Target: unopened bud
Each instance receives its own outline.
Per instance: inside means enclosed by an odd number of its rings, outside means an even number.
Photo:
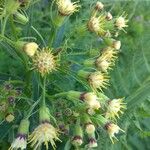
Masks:
[[[99,11],[103,9],[104,7],[103,3],[99,2],[97,2],[95,8],[95,9]]]

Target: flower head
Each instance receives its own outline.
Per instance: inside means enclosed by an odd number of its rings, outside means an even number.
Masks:
[[[83,98],[84,102],[87,103],[88,106],[92,109],[99,109],[101,106],[98,100],[98,98],[94,93],[90,92],[88,93],[84,93]]]
[[[8,149],[10,150],[14,150],[19,149],[23,150],[26,149],[27,145],[27,135],[22,134],[18,134],[16,139],[15,139],[11,145],[12,146]]]
[[[106,18],[108,21],[112,20],[113,17],[111,13],[109,11],[106,16]]]
[[[20,124],[18,131],[17,137],[16,138],[12,143],[9,149],[10,150],[15,150],[19,149],[23,150],[26,149],[27,145],[27,136],[29,128],[29,120],[27,119],[23,119]]]
[[[126,15],[125,18],[123,15],[121,16],[116,19],[115,26],[120,30],[125,30],[122,28],[128,27],[127,22],[129,21],[126,19]]]
[[[118,117],[119,119],[119,113],[121,113],[122,115],[123,111],[121,110],[126,108],[125,103],[123,103],[123,99],[115,99],[110,101],[109,101],[106,114],[106,118],[113,118]]]
[[[89,140],[89,142],[88,147],[93,148],[98,146],[96,139],[94,137],[90,137]]]
[[[76,146],[78,146],[82,145],[83,141],[82,137],[80,136],[74,136],[72,140],[72,144]]]
[[[92,16],[88,22],[88,27],[89,31],[94,32],[98,35],[102,36],[103,35],[106,33],[105,28],[104,30],[105,26],[104,28],[106,20],[104,16],[98,16],[100,17]]]
[[[102,88],[103,88],[107,87],[105,86],[108,85],[108,77],[103,73],[99,71],[95,72],[94,72],[89,75],[88,79],[89,83],[91,86],[92,87],[95,89],[98,89],[102,90]]]
[[[41,73],[42,77],[43,76],[53,71],[54,69],[55,71],[56,64],[53,54],[51,53],[49,49],[45,48],[47,49],[43,49],[42,51],[38,51],[35,56],[34,56],[32,60],[33,60],[33,63],[36,70]]]
[[[29,143],[31,143],[31,147],[34,147],[36,149],[44,143],[46,147],[47,150],[48,150],[48,143],[50,142],[53,148],[55,148],[56,147],[55,142],[57,140],[59,140],[58,135],[57,129],[52,126],[49,122],[44,122],[42,123],[36,128],[35,129],[29,137]]]
[[[117,141],[118,140],[115,136],[115,134],[118,134],[120,130],[121,131],[124,132],[124,130],[123,130],[118,126],[115,124],[111,123],[107,123],[105,126],[110,138],[113,143],[114,143],[113,139],[114,137]]]
[[[78,11],[79,6],[80,7],[77,3],[79,2],[71,2],[71,0],[58,0],[56,1],[58,8],[58,10],[61,15],[66,16],[70,15],[75,12]]]
[[[121,41],[114,41],[113,43],[113,47],[117,50],[119,50],[121,47]]]
[[[23,48],[23,49],[27,55],[31,57],[34,56],[34,55],[36,52],[38,48],[38,45],[34,42],[29,42],[31,43],[26,43]]]
[[[95,131],[95,126],[90,122],[86,124],[86,128],[85,129],[88,135],[89,134],[93,134]]]

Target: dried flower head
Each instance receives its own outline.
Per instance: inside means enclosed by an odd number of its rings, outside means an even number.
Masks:
[[[57,0],[56,2],[57,4],[59,13],[64,16],[68,16],[72,14],[77,11],[78,11],[78,8],[81,7],[77,4],[78,2],[79,1],[75,2],[71,2],[71,0]]]
[[[32,58],[34,66],[35,69],[43,76],[51,72],[56,69],[56,63],[53,55],[49,49],[46,48],[41,51],[38,51],[34,57]]]
[[[23,48],[23,49],[27,55],[31,57],[34,56],[34,55],[36,52],[39,46],[34,42],[29,42],[31,43],[26,43]]]
[[[118,140],[115,136],[115,134],[118,134],[120,130],[121,131],[124,132],[124,130],[123,130],[118,126],[115,124],[111,123],[107,123],[105,126],[110,138],[112,142],[113,143],[114,143],[113,139],[114,137],[117,141]]]
[[[114,120],[116,116],[117,117],[119,118],[119,113],[123,114],[123,111],[120,109],[125,109],[126,108],[126,104],[124,102],[123,104],[123,99],[114,99],[110,101],[109,101],[106,114],[106,118],[114,118]]]
[[[108,80],[109,82],[108,77],[106,74],[99,71],[95,72],[94,72],[90,74],[88,78],[89,84],[90,84],[92,88],[97,89],[103,90],[102,89],[102,88],[106,88],[106,87],[108,84]]]
[[[35,150],[36,149],[42,145],[42,143],[44,143],[46,147],[47,150],[48,150],[48,143],[50,142],[53,148],[55,148],[56,147],[55,142],[57,140],[59,140],[60,141],[58,137],[58,133],[56,128],[55,128],[48,122],[44,122],[42,123],[36,128],[35,129],[29,137],[29,143],[31,143],[31,148],[32,146]]]
[[[7,122],[11,122],[15,119],[14,115],[10,113],[11,114],[7,114],[5,118],[5,119]]]

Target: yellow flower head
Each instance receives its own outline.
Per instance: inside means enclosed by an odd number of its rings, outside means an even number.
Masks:
[[[95,126],[91,123],[87,123],[86,126],[85,131],[86,129],[87,134],[93,134],[95,131]]]
[[[114,137],[117,141],[118,140],[115,136],[115,134],[118,134],[120,130],[121,131],[124,132],[124,130],[123,130],[118,126],[115,124],[111,123],[107,123],[105,126],[110,138],[112,142],[113,143],[114,143],[113,139]]]
[[[110,101],[109,100],[108,108],[107,106],[106,118],[111,118],[109,119],[114,118],[114,120],[116,116],[117,117],[119,118],[119,113],[123,114],[123,111],[120,109],[124,109],[127,107],[125,105],[127,104],[123,103],[123,99],[115,99]]]
[[[117,18],[115,22],[115,26],[120,30],[125,30],[122,28],[128,27],[127,22],[128,24],[128,19],[127,21],[126,16],[121,15],[121,16]]]
[[[32,57],[33,62],[34,66],[35,69],[43,76],[51,72],[56,69],[56,63],[53,55],[50,51],[50,50],[46,48],[41,51],[38,51],[34,57]]]
[[[93,73],[91,73],[88,78],[89,83],[91,86],[92,87],[95,89],[99,89],[102,90],[102,88],[106,88],[107,84],[108,86],[108,81],[109,81],[107,76],[103,73],[99,71]]]
[[[68,16],[72,14],[77,11],[78,11],[79,6],[80,7],[77,3],[79,2],[71,2],[71,0],[57,0],[56,2],[57,4],[59,13],[64,16]]]
[[[88,27],[89,31],[94,32],[98,35],[103,36],[101,35],[105,35],[106,32],[104,28],[105,24],[106,21],[105,16],[100,16],[98,17],[94,16],[90,18],[90,21],[89,19],[87,26],[88,24]]]
[[[33,131],[31,135],[29,135],[29,143],[31,143],[31,148],[32,146],[35,150],[36,149],[42,145],[42,143],[44,143],[46,147],[47,150],[48,150],[48,145],[49,141],[50,143],[55,150],[56,145],[55,144],[56,139],[57,140],[59,140],[58,135],[57,129],[52,126],[49,122],[46,122],[42,123]]]

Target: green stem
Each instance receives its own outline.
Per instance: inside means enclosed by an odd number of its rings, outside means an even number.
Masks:
[[[45,100],[46,94],[46,76],[44,76],[43,79],[43,83],[42,96],[42,105],[45,106],[46,104]]]
[[[55,98],[63,96],[66,96],[67,94],[67,92],[62,92],[54,95]]]
[[[7,22],[9,15],[8,15],[4,18],[4,22],[3,23],[1,33],[3,37],[5,33],[5,30]]]

